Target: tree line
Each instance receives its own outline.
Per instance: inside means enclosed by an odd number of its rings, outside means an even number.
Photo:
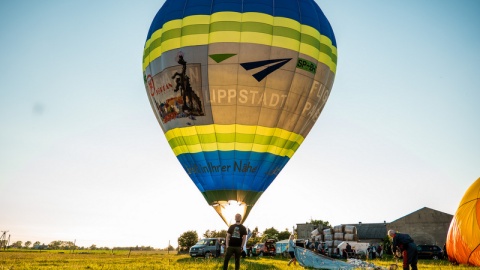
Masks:
[[[121,247],[116,247],[112,248],[108,247],[98,247],[94,244],[88,247],[80,246],[76,246],[74,242],[68,241],[55,240],[47,244],[41,243],[38,241],[34,242],[33,246],[31,241],[27,241],[24,243],[21,241],[16,241],[8,245],[8,243],[0,243],[0,245],[6,248],[21,249],[49,250],[113,250],[111,249],[120,250],[130,250],[134,251],[141,250],[143,251],[156,250],[156,249],[150,246]],[[170,245],[169,250],[175,250]],[[1,241],[7,241],[5,240],[0,240]]]
[[[41,243],[37,241],[33,243],[29,241],[24,242],[20,241],[16,241],[9,245],[6,240],[0,240],[0,247],[7,248],[26,249],[49,250],[112,250],[112,248],[106,247],[98,247],[94,244],[88,247],[80,246],[76,246],[74,242],[70,241],[55,240],[47,244]],[[277,241],[288,239],[292,233],[296,235],[296,231],[289,231],[287,227],[284,231],[279,231],[273,227],[265,229],[263,232],[259,232],[258,226],[251,231],[251,236],[247,242],[247,246],[252,246],[257,243],[263,242],[267,239],[274,239]],[[176,250],[180,252],[189,252],[190,247],[194,245],[201,239],[196,231],[192,230],[182,233],[178,238],[178,246]],[[154,250],[167,250],[171,251],[176,249],[172,246],[170,244],[167,248],[156,249],[150,246],[120,247],[114,247],[115,250],[141,250],[145,251]],[[207,230],[202,236],[202,238],[225,238],[227,233],[226,229],[218,231],[214,230]],[[311,219],[311,220],[307,222],[316,226],[323,225],[323,228],[332,227],[328,221],[316,220]]]

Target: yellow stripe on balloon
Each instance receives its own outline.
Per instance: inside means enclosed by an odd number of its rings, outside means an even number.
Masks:
[[[265,45],[271,46],[272,44],[272,40],[273,36],[270,34],[251,32],[242,32],[241,38],[240,41],[242,43],[251,43]]]
[[[233,145],[235,145],[235,150],[240,151],[251,151],[254,144],[252,143],[241,143],[237,142]]]
[[[256,134],[264,136],[273,136],[275,133],[276,128],[270,128],[261,126],[257,126]]]
[[[209,35],[207,34],[197,34],[199,35],[194,35],[182,36],[181,41],[182,47],[193,46],[197,46],[207,44],[209,40]]]
[[[327,36],[321,35],[320,38],[320,42],[325,45],[326,45],[331,49],[333,54],[336,55],[337,55],[337,48],[334,46],[333,45],[331,40]]]
[[[307,35],[311,36],[319,40],[320,40],[321,34],[318,30],[310,26],[306,25],[302,25],[301,28],[301,33]]]
[[[234,142],[231,142],[227,143],[217,143],[217,148],[218,146],[217,150],[220,151],[231,151],[235,150],[235,144]]]
[[[187,148],[189,153],[194,153],[203,152],[203,150],[201,144],[196,144],[198,145],[188,145]]]
[[[194,136],[202,134],[246,134],[272,137],[271,141],[277,139],[287,140],[292,143],[301,144],[304,139],[301,135],[285,130],[278,128],[270,128],[258,126],[250,126],[233,124],[231,125],[214,125],[184,127],[172,129],[166,132],[165,135],[168,141],[177,139],[183,143],[177,146],[172,149],[177,156],[181,154],[190,153],[195,153],[213,151],[231,151],[235,150],[242,151],[250,151],[262,153],[270,153],[276,155],[292,157],[295,152],[293,149],[280,147],[275,145],[267,145],[255,143],[234,142],[212,143],[202,143]]]
[[[191,25],[207,24],[211,24],[210,23],[211,16],[207,15],[197,15],[193,16],[190,16],[183,18],[183,22],[182,25],[183,27]]]
[[[204,143],[206,144],[202,144],[202,148],[204,152],[209,152],[218,150],[218,146],[217,143]]]
[[[248,134],[255,134],[258,129],[258,126],[254,126],[238,125],[233,125],[234,130],[233,131],[237,133]]]
[[[274,25],[277,26],[281,27],[290,28],[297,31],[301,32],[301,30],[302,24],[299,22],[295,20],[289,18],[281,17],[273,17],[274,19]]]
[[[242,16],[241,22],[256,22],[268,24],[272,25],[274,21],[274,17],[270,15],[262,13],[254,12],[246,12],[248,13],[243,13]]]
[[[281,47],[279,48],[289,49],[294,51],[298,51],[300,46],[301,42],[297,40],[294,40],[290,38],[279,36],[273,36],[272,44],[271,45],[275,47]]]
[[[320,53],[318,59],[317,59],[319,62],[327,64],[332,72],[335,73],[336,71],[337,65],[332,61],[330,56],[326,54],[322,53]]]
[[[262,13],[251,12],[247,13],[229,12],[218,12],[211,15],[195,15],[170,21],[164,24],[162,28],[154,32],[149,40],[146,41],[144,53],[143,71],[152,61],[161,56],[164,52],[188,46],[206,45],[214,43],[227,42],[240,42],[268,45],[289,49],[296,51],[301,47],[300,52],[310,56],[329,66],[334,73],[336,72],[336,62],[337,48],[333,46],[331,40],[320,33],[314,28],[306,25],[302,25],[298,22],[289,18],[275,17]],[[276,27],[283,27],[288,28],[309,36],[331,49],[332,55],[328,61],[317,51],[321,48],[311,49],[312,45],[307,45],[299,40],[265,33],[251,32],[242,32],[249,34],[241,36],[240,32],[228,30],[194,34],[188,36],[167,38],[169,31],[181,30],[182,27],[223,22],[243,22],[241,21],[267,24]],[[161,42],[160,46],[150,50],[150,47],[157,42]],[[248,35],[252,35],[256,38],[249,38]]]
[[[170,21],[166,22],[163,26],[162,28],[164,33],[170,30],[179,29],[181,28],[185,19],[185,18],[181,19],[177,19]]]
[[[279,156],[286,156],[291,158],[295,152],[295,151],[291,149],[287,149],[271,145],[262,145],[250,143],[245,143],[231,142],[229,143],[215,143],[192,145],[184,145],[178,146],[172,149],[176,156],[183,154],[192,153],[196,153],[214,151],[231,151],[235,150],[240,151],[251,151],[259,153],[268,153],[273,154]]]
[[[214,125],[203,125],[201,126],[194,126],[195,130],[196,130],[197,134],[210,134],[215,133],[215,129]]]
[[[213,32],[209,34],[209,44],[216,43],[226,42],[230,42],[239,43],[241,40],[241,33],[236,31],[216,31],[218,32]]]
[[[219,12],[215,13],[210,16],[211,18],[210,23],[228,21],[241,22],[242,20],[242,13],[236,12]],[[194,15],[192,16],[196,16],[198,15]],[[260,14],[262,13],[257,13]]]

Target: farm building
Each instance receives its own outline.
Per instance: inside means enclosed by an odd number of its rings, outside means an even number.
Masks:
[[[343,224],[347,226],[355,226],[357,231],[358,241],[374,244],[381,243],[386,236],[389,229],[392,229],[404,233],[410,234],[417,244],[435,244],[441,247],[445,242],[448,231],[453,215],[452,215],[426,207],[425,207],[418,210],[389,223],[385,222],[381,223],[367,223]],[[297,224],[297,235],[298,239],[311,239],[311,232],[317,228],[312,224],[304,223],[302,224]]]
[[[398,219],[387,224],[387,229],[392,229],[400,232],[409,234],[414,239],[416,244],[433,244],[441,247],[445,244],[448,231],[453,215],[449,214],[429,208],[425,207],[418,210]]]
[[[357,234],[358,238],[359,241],[369,243],[375,245],[376,245],[383,242],[382,241],[387,235],[387,227],[385,222],[383,223],[364,223],[360,222],[357,224],[346,224],[350,226],[355,226],[357,230]]]

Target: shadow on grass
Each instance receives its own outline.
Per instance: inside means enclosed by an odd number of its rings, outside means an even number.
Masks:
[[[241,269],[258,270],[274,270],[285,269],[282,266],[286,265],[287,262],[283,259],[272,257],[264,257],[264,259],[261,257],[251,257],[249,258],[242,258],[240,263]],[[178,263],[187,269],[197,268],[208,269],[221,269],[223,266],[224,260],[223,256],[219,258],[182,258],[177,260],[177,264]],[[229,262],[229,269],[233,269],[235,264],[234,257],[232,257]]]

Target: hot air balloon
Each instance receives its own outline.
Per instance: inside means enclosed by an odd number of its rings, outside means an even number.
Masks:
[[[447,236],[446,248],[449,260],[461,264],[467,264],[476,266],[480,266],[480,178],[478,178],[468,189],[464,195],[454,216],[451,222]]]
[[[244,221],[256,202],[292,157],[309,133],[323,109],[332,88],[337,64],[337,46],[332,27],[314,0],[166,0],[154,18],[147,35],[143,56],[143,73],[146,91],[152,108],[170,146],[186,172],[202,194],[209,205],[213,207],[228,225],[236,212],[242,213]]]

